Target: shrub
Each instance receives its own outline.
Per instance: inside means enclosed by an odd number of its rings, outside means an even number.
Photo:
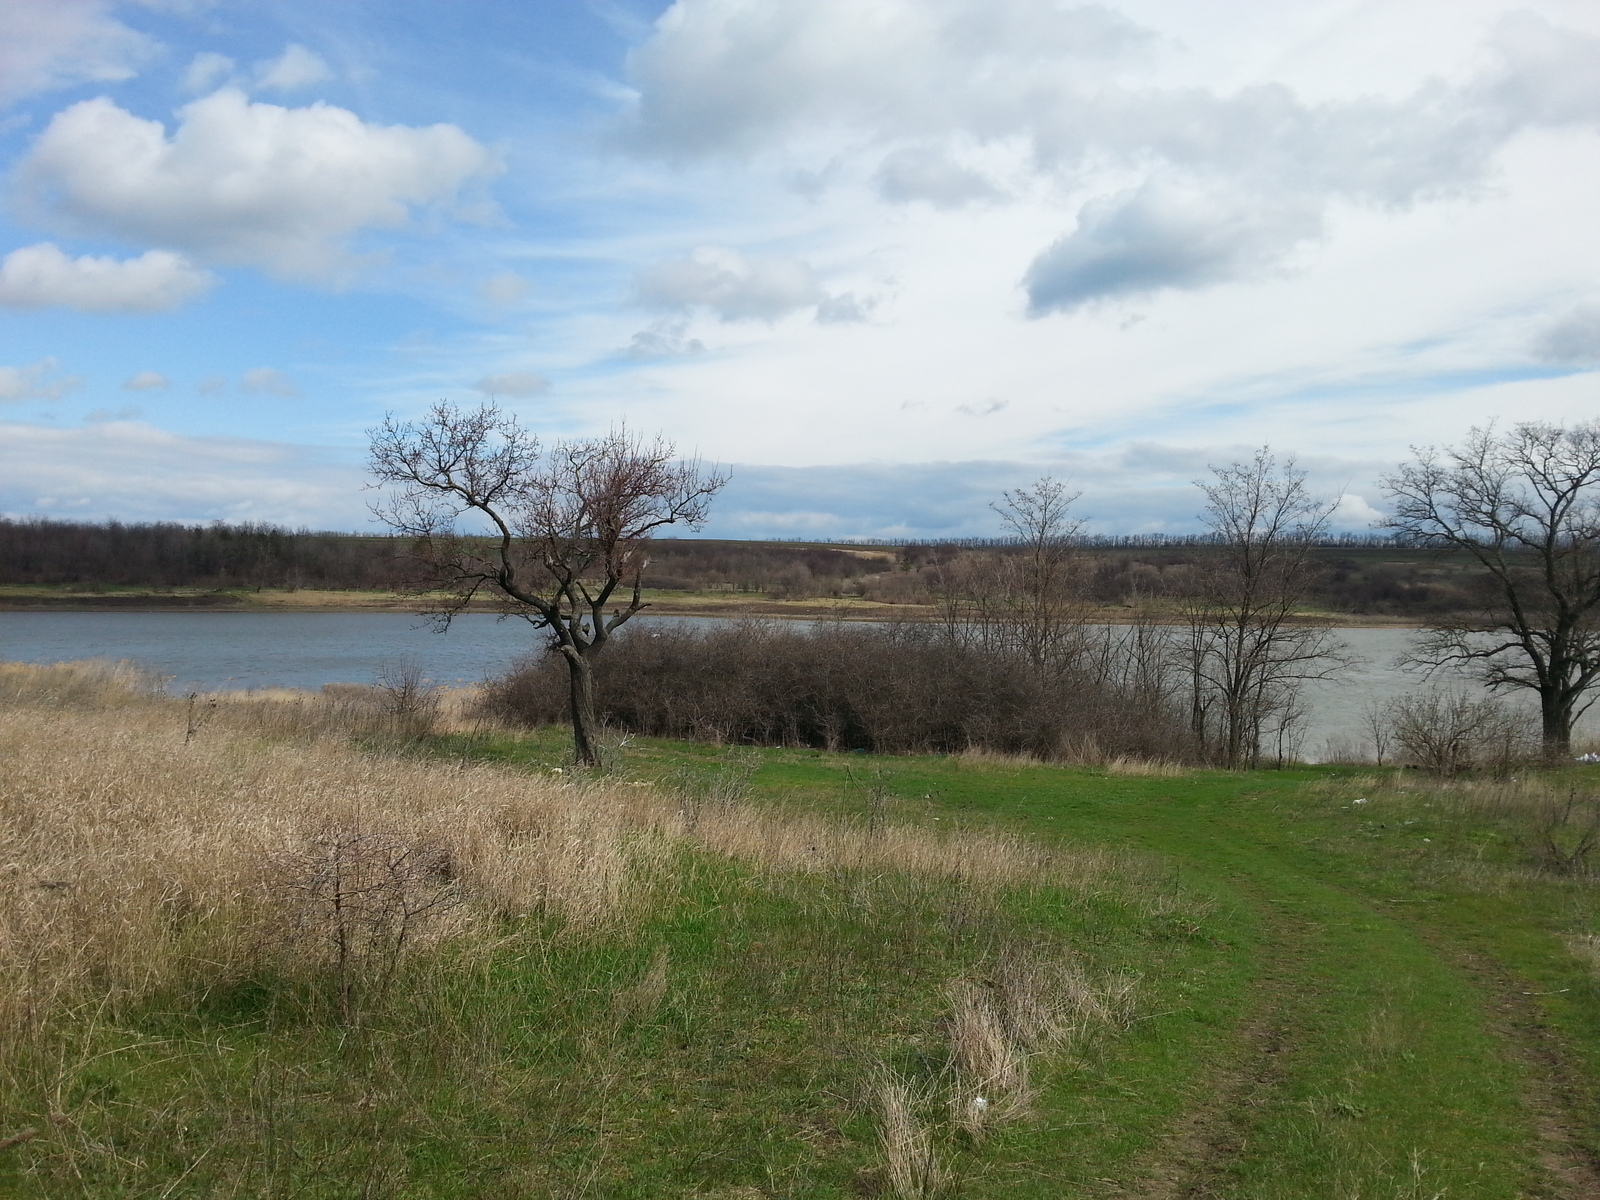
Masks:
[[[1494,698],[1448,689],[1409,693],[1387,705],[1388,725],[1409,763],[1431,773],[1446,777],[1475,768],[1502,769],[1537,756],[1538,736],[1528,720]]]
[[[637,733],[732,743],[783,745],[890,753],[957,753],[975,749],[1049,759],[1096,761],[1122,756],[1140,759],[1192,759],[1187,723],[1158,676],[1128,669],[1115,631],[1068,669],[1040,673],[1012,656],[961,643],[934,625],[826,622],[808,626],[747,622],[701,630],[657,625],[628,631],[625,647],[596,661],[601,720]],[[528,727],[562,720],[567,688],[559,663],[536,657],[485,688],[485,714]]]

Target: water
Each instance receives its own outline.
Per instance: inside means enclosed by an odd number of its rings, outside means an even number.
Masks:
[[[417,615],[390,613],[169,613],[23,612],[0,614],[0,659],[25,662],[51,662],[92,658],[129,659],[168,679],[170,691],[273,688],[317,689],[330,682],[374,683],[388,662],[416,661],[425,675],[443,684],[470,683],[504,672],[518,658],[543,648],[543,635],[522,619],[502,621],[489,614],[467,614],[455,619],[447,633],[439,633]]]
[[[92,658],[131,659],[169,680],[169,691],[284,687],[314,690],[329,682],[373,683],[388,663],[415,661],[427,677],[444,684],[473,683],[506,671],[519,658],[542,649],[544,636],[525,621],[474,613],[458,617],[443,634],[415,615],[390,613],[311,614],[263,612],[99,613],[0,612],[0,661],[51,662]],[[1311,759],[1322,757],[1330,744],[1364,742],[1363,713],[1369,702],[1387,700],[1423,685],[1419,677],[1394,665],[1416,634],[1411,630],[1346,628],[1338,633],[1359,662],[1337,679],[1307,685],[1302,696],[1308,717],[1301,753]],[[637,621],[698,622],[717,618],[643,617]]]

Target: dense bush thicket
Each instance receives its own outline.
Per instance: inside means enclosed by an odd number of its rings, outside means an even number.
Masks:
[[[1120,755],[1188,761],[1193,755],[1184,712],[1173,701],[1165,668],[1157,656],[1139,653],[1132,634],[1112,630],[1068,667],[1043,674],[1011,658],[952,640],[936,625],[820,623],[809,627],[751,621],[704,631],[647,625],[630,627],[621,644],[595,662],[601,719],[617,727],[642,734],[731,742],[896,753],[960,752],[973,749],[1086,762]],[[562,721],[567,709],[567,671],[553,656],[529,660],[485,690],[486,712],[529,726]]]

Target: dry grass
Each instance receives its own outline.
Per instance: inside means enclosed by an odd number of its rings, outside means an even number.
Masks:
[[[944,1194],[952,1183],[950,1173],[942,1163],[931,1124],[924,1115],[930,1100],[928,1091],[896,1076],[884,1074],[875,1088],[880,1117],[879,1142],[890,1189],[899,1200],[924,1200]]]
[[[1160,760],[1135,758],[1120,756],[1106,761],[1103,766],[1109,775],[1148,777],[1182,777],[1190,774],[1192,769],[1177,763]]]
[[[1105,756],[1091,743],[1072,748],[1070,752],[1049,761],[1054,764],[1105,769],[1108,774],[1126,776],[1183,777],[1191,773],[1192,769],[1176,762],[1125,755]],[[1027,754],[1007,753],[974,747],[963,751],[957,758],[961,764],[981,768],[1037,768],[1048,761]]]
[[[16,1091],[77,1038],[154,997],[192,998],[252,980],[282,978],[343,1027],[364,1030],[415,950],[453,944],[452,961],[535,945],[540,955],[627,940],[679,893],[688,852],[731,860],[764,890],[823,904],[952,904],[958,920],[980,931],[1008,892],[1041,888],[1116,892],[1120,902],[1155,912],[1170,902],[1167,892],[1130,882],[1126,863],[1105,854],[1053,849],[1004,835],[837,821],[756,807],[741,800],[740,780],[675,790],[632,782],[530,775],[513,769],[383,752],[416,736],[415,712],[397,712],[380,689],[166,698],[128,667],[93,663],[40,668],[0,667],[0,1045],[0,1084]],[[950,986],[942,1033],[951,1065],[939,1078],[908,1081],[884,1070],[874,1082],[883,1177],[899,1197],[936,1197],[954,1187],[954,1164],[997,1122],[1031,1115],[1036,1057],[1118,1024],[1130,987],[1092,982],[1067,963],[1057,956],[1005,951]],[[634,973],[615,982],[595,1042],[682,1008],[688,973],[661,944]],[[468,708],[444,695],[429,718],[444,726]]]
[[[1085,1040],[1098,1032],[1124,1024],[1132,1005],[1133,980],[1124,976],[1097,983],[1069,963],[1013,948],[1001,954],[982,978],[959,980],[949,990],[950,1009],[945,1025],[954,1075],[948,1103],[953,1123],[972,1138],[980,1138],[996,1123],[1031,1117],[1035,1096],[1030,1067],[1035,1057]]]
[[[629,785],[536,779],[514,771],[363,753],[347,744],[351,728],[364,729],[371,710],[345,697],[234,697],[201,707],[156,696],[123,667],[73,665],[53,668],[0,667],[0,693],[10,700],[0,719],[0,950],[0,1026],[15,1033],[77,1004],[147,996],[162,989],[224,981],[269,962],[282,971],[334,970],[340,978],[385,978],[403,951],[474,931],[489,934],[501,919],[540,916],[571,933],[628,922],[668,873],[676,845],[695,845],[776,873],[838,871],[898,872],[953,881],[979,891],[1043,883],[1089,886],[1112,868],[1103,857],[1049,851],[1012,838],[964,833],[942,836],[906,827],[862,828],[727,803],[693,808],[671,792]]]

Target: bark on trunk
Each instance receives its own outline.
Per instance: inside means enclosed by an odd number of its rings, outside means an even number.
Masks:
[[[601,762],[596,726],[593,677],[589,663],[577,654],[566,654],[569,671],[569,712],[573,729],[575,764],[582,766],[600,766]]]
[[[1570,706],[1561,704],[1557,698],[1541,697],[1541,715],[1543,751],[1546,758],[1553,761],[1569,758],[1571,745],[1571,717]]]

